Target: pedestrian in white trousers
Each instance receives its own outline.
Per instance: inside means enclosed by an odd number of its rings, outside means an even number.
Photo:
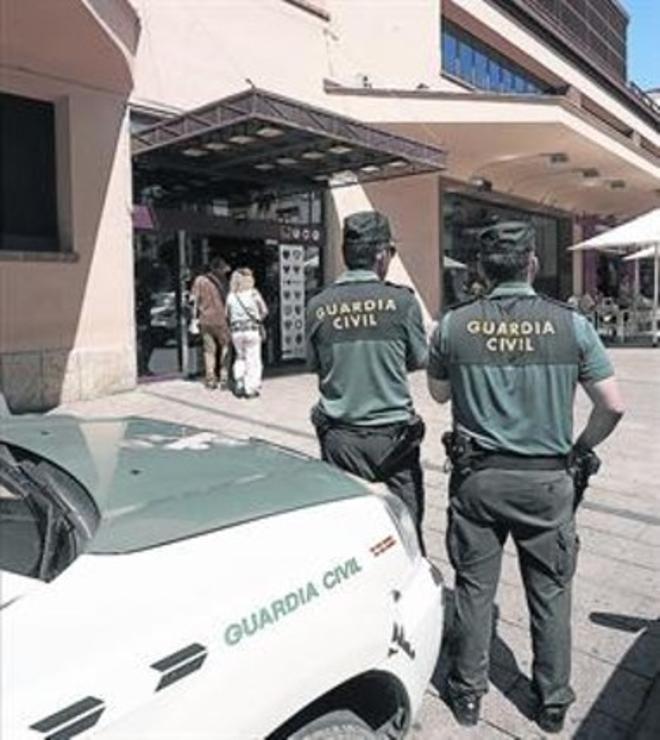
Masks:
[[[250,268],[239,268],[231,275],[230,292],[226,302],[232,341],[235,351],[235,361],[233,367],[233,373],[236,394],[249,398],[257,397],[260,392],[263,367],[261,353],[261,346],[265,334],[263,322],[268,313],[264,299],[255,287],[254,277]]]
[[[233,367],[233,373],[238,395],[243,395],[249,399],[260,394],[263,366],[261,352],[262,341],[258,330],[232,332],[231,336],[235,351],[235,359]]]

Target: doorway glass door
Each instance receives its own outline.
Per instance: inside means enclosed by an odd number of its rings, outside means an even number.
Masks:
[[[143,380],[155,377],[177,376],[182,370],[182,357],[180,342],[180,314],[181,290],[180,279],[181,269],[176,234],[141,234],[137,233],[135,240],[135,290],[138,379]]]

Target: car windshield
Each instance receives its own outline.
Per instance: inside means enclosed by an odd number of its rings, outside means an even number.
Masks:
[[[52,580],[72,562],[92,535],[98,523],[98,514],[91,500],[74,480],[50,463],[16,448],[0,444],[0,569],[46,581]]]

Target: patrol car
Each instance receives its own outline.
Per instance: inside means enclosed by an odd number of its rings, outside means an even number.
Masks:
[[[9,740],[87,737],[132,740],[139,738],[344,738],[405,737],[437,660],[442,628],[442,578],[420,554],[413,523],[398,500],[312,458],[257,440],[240,440],[192,427],[140,419],[90,420],[48,416],[0,419],[0,511],[2,703],[0,735]]]

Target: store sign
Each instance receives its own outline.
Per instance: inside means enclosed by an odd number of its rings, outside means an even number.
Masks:
[[[279,248],[281,342],[282,348],[282,359],[305,359],[305,280],[304,247],[300,245],[281,244]]]
[[[292,242],[296,244],[309,245],[319,245],[321,241],[321,228],[318,226],[282,224],[280,227],[280,242]]]

